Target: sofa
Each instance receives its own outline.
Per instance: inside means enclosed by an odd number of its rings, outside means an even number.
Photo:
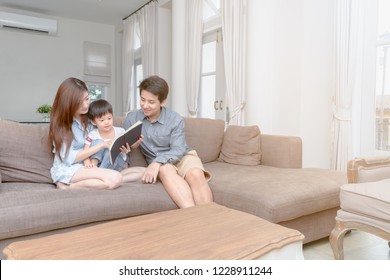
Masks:
[[[339,187],[347,182],[347,175],[343,172],[314,168],[302,168],[302,142],[299,137],[262,134],[258,126],[225,126],[225,121],[200,118],[185,118],[186,139],[189,146],[196,150],[206,168],[212,175],[210,186],[216,203],[255,215],[274,223],[298,230],[304,234],[306,243],[329,236],[335,222],[336,212],[339,208]],[[12,242],[71,230],[110,220],[175,209],[178,208],[164,190],[162,184],[127,183],[114,190],[58,190],[52,182],[49,170],[53,162],[52,148],[47,139],[48,133],[48,125],[24,124],[6,120],[0,120],[0,250]],[[134,149],[131,153],[131,166],[146,166],[146,161],[139,149]],[[123,122],[123,117],[115,117],[115,125],[120,126]]]

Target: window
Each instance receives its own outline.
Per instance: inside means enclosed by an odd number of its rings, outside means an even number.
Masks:
[[[220,8],[220,0],[204,0],[203,11],[204,30],[202,51],[201,74],[201,84],[199,102],[199,116],[214,119],[225,119],[224,93],[225,93],[224,67],[221,25]]]
[[[390,1],[386,0],[378,0],[378,22],[376,63],[376,96],[375,100],[376,108],[375,137],[375,148],[379,151],[390,151],[390,17],[388,16],[390,13]]]
[[[139,87],[138,89],[139,84],[143,79],[143,71],[142,62],[141,58],[135,60],[133,75],[133,80],[135,81],[134,92],[133,90],[134,102],[134,106],[136,109],[140,109],[140,98]]]
[[[223,48],[221,38],[221,32],[220,29],[203,38],[202,54],[201,83],[200,106],[200,116],[203,117],[217,119],[225,119],[224,92],[225,85],[223,63]]]
[[[204,0],[203,9],[203,20],[205,21],[210,20],[210,19],[219,15],[220,15],[220,0]]]
[[[90,42],[84,42],[84,80],[88,86],[89,92],[91,96],[91,100],[95,100],[105,98],[107,98],[110,85],[111,81],[111,49],[109,45]]]
[[[107,95],[108,88],[104,86],[92,84],[87,84],[91,100],[92,101],[100,99],[105,99]]]

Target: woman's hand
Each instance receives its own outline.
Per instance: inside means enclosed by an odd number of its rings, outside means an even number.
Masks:
[[[84,164],[85,168],[92,168],[97,167],[97,162],[96,158],[95,160],[86,159],[85,161],[84,159]]]

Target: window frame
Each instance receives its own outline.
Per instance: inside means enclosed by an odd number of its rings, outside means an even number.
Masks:
[[[366,6],[365,15],[365,27],[364,34],[365,42],[364,51],[363,70],[362,93],[360,97],[354,95],[354,105],[352,127],[352,138],[354,150],[353,153],[353,157],[378,156],[390,156],[390,151],[377,150],[376,145],[376,91],[377,49],[381,42],[377,39],[378,21],[378,1],[373,1],[368,5]]]
[[[201,67],[200,80],[199,109],[198,117],[210,117],[226,120],[226,111],[224,99],[225,99],[225,90],[226,86],[225,84],[224,61],[223,56],[222,33],[222,18],[220,13],[220,9],[213,9],[216,14],[207,18],[203,20],[203,25],[202,48],[203,45],[211,42],[216,41],[216,55],[215,60],[216,66],[215,71],[208,72],[203,73],[203,67]],[[214,106],[214,115],[205,115],[202,109],[203,104],[202,96],[204,95],[203,88],[202,80],[206,77],[210,77],[215,76],[214,84],[215,82],[215,93],[213,99],[213,104],[207,104],[207,106]],[[210,1],[204,0],[204,5],[210,4]],[[211,100],[209,97],[207,100]],[[204,110],[208,112],[210,110]],[[202,60],[203,63],[203,57]]]

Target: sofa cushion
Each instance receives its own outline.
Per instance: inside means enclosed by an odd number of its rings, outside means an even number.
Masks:
[[[340,205],[342,209],[347,211],[368,217],[374,217],[374,218],[389,222],[390,218],[389,208],[390,206],[390,179],[385,179],[374,182],[367,182],[355,184],[348,184],[341,186],[340,195]]]
[[[215,161],[217,160],[220,153],[224,135],[225,124],[223,120],[216,120],[204,118],[185,118],[185,130],[187,145],[196,151],[201,160],[205,163]]]
[[[49,127],[45,125],[23,124],[4,120],[0,120],[0,170],[3,182],[24,182],[47,183],[53,183],[49,172],[53,162],[53,156],[51,151],[51,147],[48,143],[48,131]]]
[[[224,136],[221,152],[219,156],[219,160],[224,162],[241,165],[259,165],[261,161],[261,154],[260,131],[258,126],[241,126],[231,125],[228,126]]]
[[[32,183],[4,183],[1,185],[0,206],[0,215],[1,219],[0,226],[0,240],[13,237],[32,234],[40,232],[94,222],[121,218],[135,216],[167,210],[178,208],[168,195],[160,183],[152,184],[142,184],[132,183],[126,184],[114,190],[62,190],[56,189],[54,185],[50,184]]]
[[[347,182],[347,177],[345,172],[315,168],[280,168],[261,165],[253,166],[248,166],[236,165],[220,162],[205,163],[205,168],[213,174],[213,178],[209,183],[213,193],[214,201],[219,204],[235,209],[250,213],[265,219],[274,223],[278,223],[295,219],[304,216],[334,208],[339,206],[339,200],[340,186]]]

